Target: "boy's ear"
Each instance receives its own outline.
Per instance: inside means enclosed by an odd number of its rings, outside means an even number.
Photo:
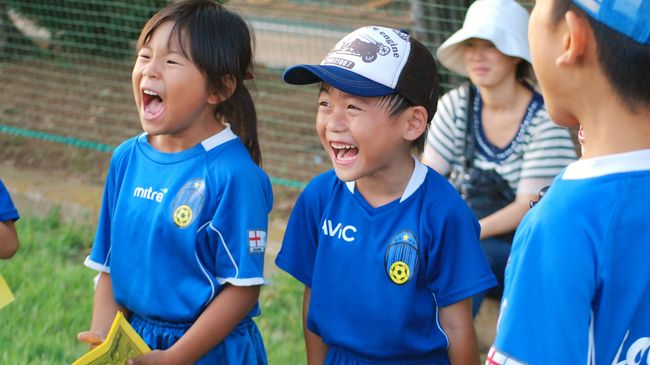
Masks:
[[[218,104],[230,98],[234,92],[236,87],[236,82],[235,78],[231,75],[227,75],[222,77],[223,91],[219,92],[215,91],[211,91],[208,97],[207,102],[214,105]]]
[[[428,123],[428,114],[426,109],[422,106],[414,106],[409,108],[405,116],[406,118],[404,130],[403,134],[405,139],[410,141],[414,141],[419,138],[422,134],[426,132],[427,127]]]
[[[562,43],[563,51],[556,60],[556,65],[560,66],[573,64],[585,54],[587,49],[587,43],[590,39],[591,31],[588,21],[585,17],[579,17],[574,11],[570,10],[565,13],[566,29],[566,33],[563,38]]]

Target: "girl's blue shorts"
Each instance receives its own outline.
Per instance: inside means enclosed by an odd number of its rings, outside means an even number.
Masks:
[[[208,352],[205,356],[198,360],[195,364],[200,365],[267,365],[266,353],[261,335],[254,321],[250,318],[246,318],[217,346]],[[130,324],[143,339],[151,349],[165,350],[169,348],[180,339],[192,324],[188,323],[171,323],[153,320],[132,314],[129,319]]]

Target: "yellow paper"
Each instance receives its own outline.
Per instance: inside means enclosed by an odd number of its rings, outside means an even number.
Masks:
[[[112,365],[123,364],[128,360],[152,351],[150,349],[142,339],[135,331],[124,317],[121,312],[118,311],[107,337],[105,341],[97,347],[84,355],[71,365]]]
[[[14,296],[1,273],[0,276],[0,309],[12,302],[14,300]]]

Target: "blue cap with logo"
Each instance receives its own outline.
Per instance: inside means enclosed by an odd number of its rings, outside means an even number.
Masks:
[[[372,97],[399,94],[414,105],[420,105],[426,108],[430,119],[434,115],[437,105],[438,73],[436,63],[432,54],[425,46],[404,31],[380,26],[366,26],[353,31],[340,40],[318,65],[300,64],[288,68],[282,76],[288,84],[304,85],[323,81],[344,92],[358,96]]]
[[[580,8],[597,21],[604,24],[610,28],[642,44],[650,45],[650,0],[571,0]]]

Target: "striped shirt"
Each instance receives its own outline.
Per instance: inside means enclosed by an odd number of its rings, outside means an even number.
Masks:
[[[543,104],[542,96],[533,90],[533,97],[522,120],[516,135],[507,147],[501,148],[494,146],[488,141],[483,132],[481,117],[482,100],[476,87],[475,90],[473,139],[476,144],[473,166],[483,170],[494,170],[509,183],[510,187],[518,194],[535,194],[543,187],[549,185],[554,177],[567,165],[576,159],[575,147],[568,130],[554,124],[550,119]],[[460,167],[464,150],[467,125],[467,88],[462,86],[448,92],[439,99],[437,111],[431,123],[427,137],[427,146],[425,150],[425,158],[440,174],[447,175],[452,169]]]

